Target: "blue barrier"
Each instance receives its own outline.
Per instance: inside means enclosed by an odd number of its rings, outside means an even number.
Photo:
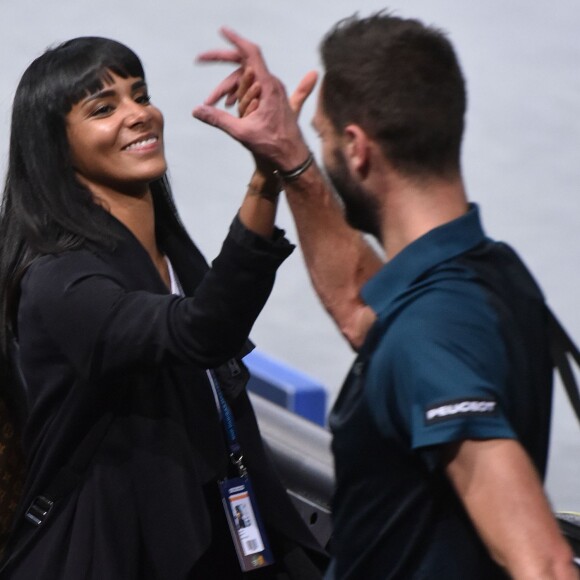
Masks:
[[[250,371],[251,376],[248,386],[249,390],[278,405],[315,423],[324,426],[326,419],[326,402],[327,396],[326,389],[313,378],[262,352],[254,350],[243,359]]]

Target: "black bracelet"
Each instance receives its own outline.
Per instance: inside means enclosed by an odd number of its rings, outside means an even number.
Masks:
[[[312,164],[314,160],[313,154],[310,150],[308,156],[305,161],[295,168],[287,171],[275,170],[274,173],[277,176],[283,181],[290,182],[295,180],[303,174]]]

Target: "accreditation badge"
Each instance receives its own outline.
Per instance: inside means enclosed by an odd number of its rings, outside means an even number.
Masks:
[[[219,486],[223,505],[241,569],[245,572],[250,571],[273,564],[274,560],[268,541],[249,478],[246,476],[227,479],[219,482]]]

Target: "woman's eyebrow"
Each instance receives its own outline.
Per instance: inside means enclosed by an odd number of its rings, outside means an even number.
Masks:
[[[113,96],[117,93],[114,89],[103,89],[86,97],[83,101],[85,103],[102,98]]]
[[[90,102],[97,99],[109,97],[115,95],[117,91],[113,88],[105,88],[86,97],[82,102]],[[146,83],[143,79],[139,79],[131,85],[131,90],[135,91],[141,88],[146,87]]]

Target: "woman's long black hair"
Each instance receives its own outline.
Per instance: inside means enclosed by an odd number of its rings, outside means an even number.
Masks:
[[[133,77],[145,78],[143,67],[137,55],[124,45],[109,39],[97,37],[79,37],[50,49],[34,61],[24,73],[16,91],[13,106],[8,167],[0,213],[0,388],[8,382],[10,341],[16,333],[15,320],[21,278],[30,264],[39,256],[79,248],[88,241],[110,247],[114,246],[115,240],[108,228],[103,210],[93,202],[92,194],[75,179],[66,133],[66,116],[72,106],[85,96],[101,89],[112,73],[124,78]],[[157,218],[186,235],[177,214],[166,176],[151,184]]]

